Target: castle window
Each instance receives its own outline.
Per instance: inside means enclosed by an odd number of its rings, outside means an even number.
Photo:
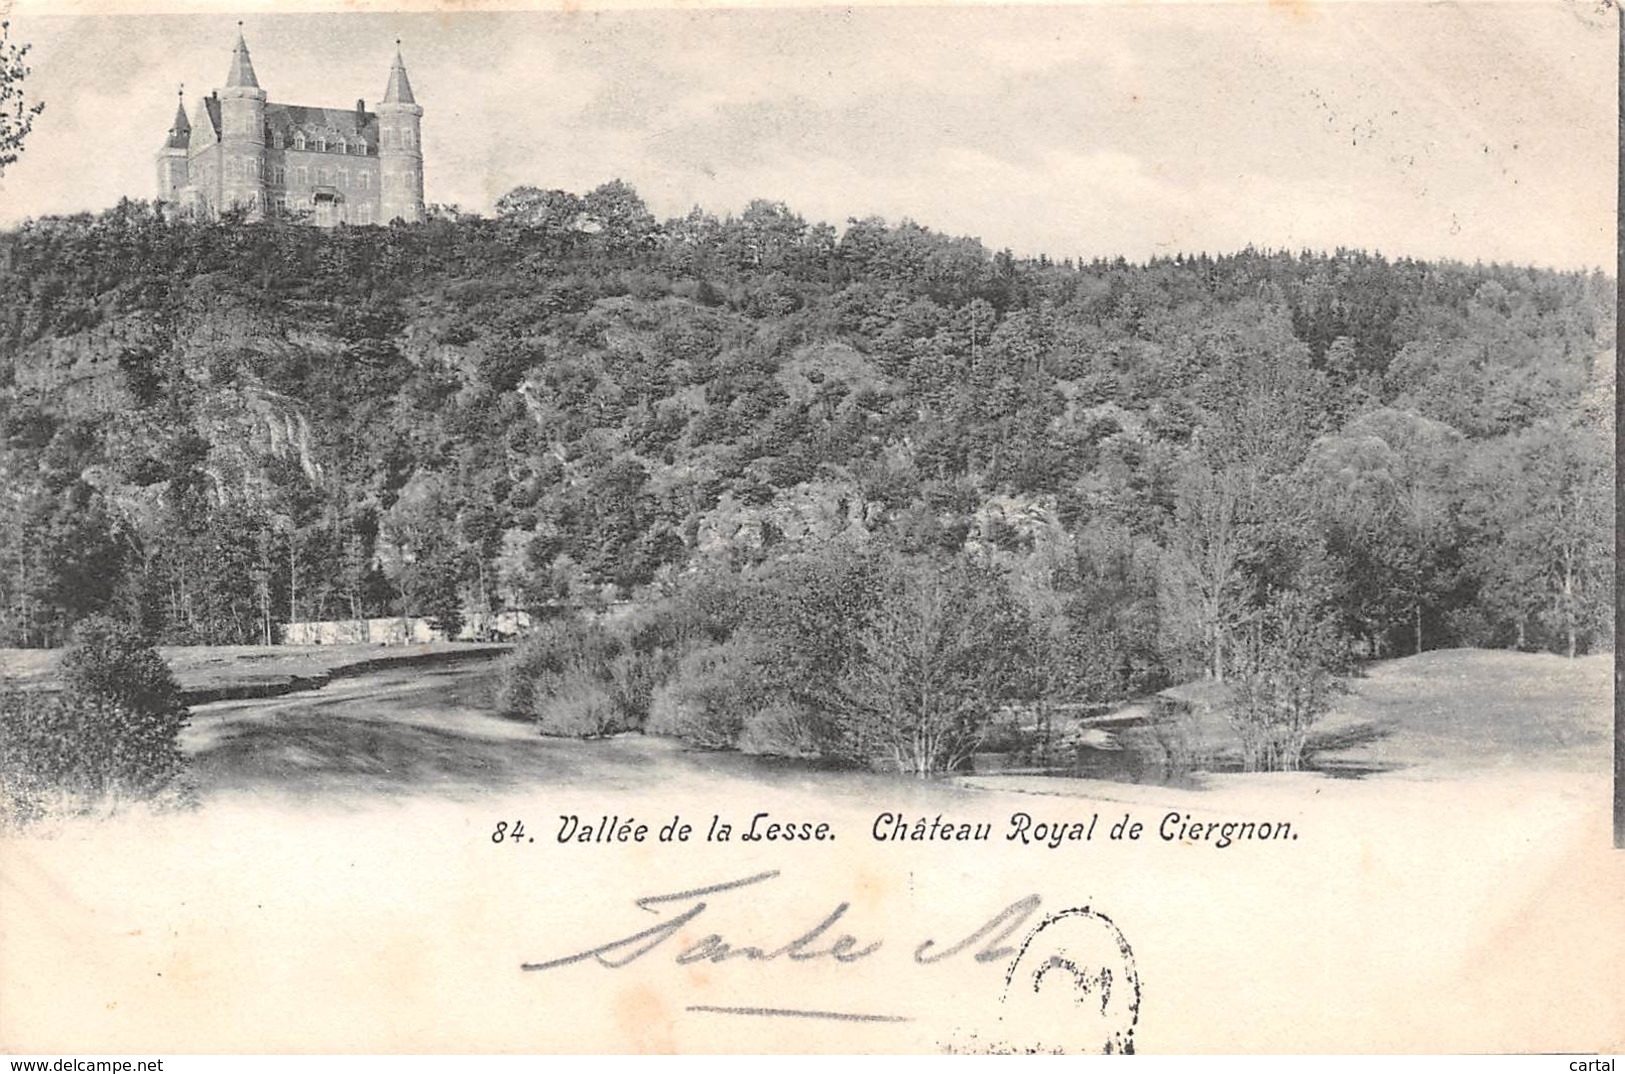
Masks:
[[[300,150],[306,149],[306,140],[303,130],[295,132],[294,137],[295,149]]]
[[[349,168],[341,166],[337,169],[338,185],[344,188],[348,188],[349,184]]]
[[[365,141],[361,141],[354,146],[354,151],[357,155],[361,155],[365,156],[367,153],[367,145]]]
[[[335,151],[340,154],[345,154],[349,150],[346,142],[341,136],[335,141]]]
[[[301,185],[308,185],[309,180],[308,173],[308,167],[305,165],[298,165],[295,169],[296,181]]]
[[[325,136],[319,134],[315,139],[314,148],[316,152],[326,152],[327,146]]]
[[[364,170],[359,173],[358,178],[359,184],[362,190],[370,190],[370,173]]]
[[[282,131],[277,130],[272,132],[272,140],[273,148],[280,149],[284,149],[284,136]]]

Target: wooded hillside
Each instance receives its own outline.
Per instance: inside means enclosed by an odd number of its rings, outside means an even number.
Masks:
[[[655,221],[629,186],[612,182],[582,197],[523,188],[505,197],[492,220],[446,213],[420,226],[323,230],[283,223],[174,223],[133,202],[97,216],[39,220],[0,236],[0,371],[6,510],[0,514],[0,645],[60,645],[75,620],[105,610],[168,644],[267,642],[280,621],[414,613],[454,623],[468,607],[550,608],[667,591],[699,567],[748,576],[807,549],[850,540],[911,561],[968,560],[1004,579],[1071,659],[1071,695],[1106,700],[1262,655],[1278,638],[1326,628],[1369,656],[1467,644],[1581,652],[1607,643],[1611,626],[1613,281],[1602,275],[1395,260],[1357,251],[1182,256],[1150,263],[1028,261],[910,223],[809,224],[783,205],[756,201],[738,217]]]

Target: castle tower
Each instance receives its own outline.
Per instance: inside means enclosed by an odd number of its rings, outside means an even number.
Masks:
[[[157,153],[157,201],[173,206],[180,204],[184,198],[182,192],[189,184],[189,160],[191,125],[186,114],[182,89],[175,116],[164,144]]]
[[[266,92],[259,87],[245,41],[240,28],[226,85],[218,91],[220,115],[220,209],[235,206],[249,208],[251,219],[261,216],[265,207],[265,115]]]
[[[388,223],[398,218],[410,223],[424,219],[423,166],[419,125],[424,110],[415,102],[397,40],[397,52],[383,99],[376,109],[379,120],[379,161],[381,177],[380,222]]]

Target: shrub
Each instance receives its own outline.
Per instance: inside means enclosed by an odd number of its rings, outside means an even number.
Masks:
[[[1501,625],[1494,622],[1479,608],[1470,606],[1448,611],[1444,617],[1445,636],[1455,645],[1478,648],[1507,647],[1516,647],[1517,639],[1513,629],[1499,629]]]
[[[540,733],[547,736],[588,738],[601,736],[625,729],[622,709],[609,689],[594,677],[579,670],[570,670],[536,703],[533,715]]]
[[[53,812],[82,812],[99,802],[149,798],[177,789],[186,764],[178,738],[188,716],[176,683],[158,653],[133,629],[100,616],[82,621],[63,660],[64,689],[59,693],[9,688],[0,690],[0,807],[9,823],[26,824]]]
[[[497,705],[505,713],[531,717],[543,735],[588,737],[641,728],[647,718],[654,685],[650,670],[619,632],[596,622],[574,617],[548,622],[527,636],[499,670]]]
[[[741,752],[807,758],[821,755],[821,722],[807,709],[778,696],[748,715],[737,745]]]
[[[92,616],[77,624],[62,663],[64,686],[71,693],[87,697],[112,700],[153,718],[172,717],[183,721],[186,712],[177,683],[161,656],[140,633],[128,625],[103,616]]]
[[[1193,705],[1163,704],[1158,707],[1158,717],[1145,730],[1154,745],[1163,767],[1162,775],[1165,780],[1176,783],[1188,779],[1192,773],[1210,767],[1213,759],[1203,739],[1201,722]]]
[[[1256,618],[1250,636],[1242,637],[1233,658],[1234,672],[1228,717],[1242,744],[1245,771],[1295,771],[1301,766],[1311,726],[1330,709],[1335,697],[1344,687],[1337,674],[1347,665],[1348,643],[1324,612],[1299,593],[1287,592],[1278,595]]]
[[[770,680],[760,639],[748,634],[736,634],[730,641],[703,645],[685,653],[668,678],[654,691],[647,730],[651,733],[673,736],[704,749],[735,749],[751,753],[809,757],[820,754],[820,722],[807,708],[795,702]]]
[[[9,822],[24,825],[51,813],[82,812],[98,802],[150,798],[175,786],[185,766],[177,738],[178,725],[137,711],[113,699],[10,689],[0,692],[0,808]]]
[[[654,691],[648,730],[652,733],[678,737],[691,744],[710,749],[735,749],[751,716],[769,701],[769,691],[765,684],[752,647],[741,638],[729,643],[707,645],[692,651],[682,658],[672,679]]]
[[[609,663],[607,669],[608,691],[621,717],[621,729],[642,729],[648,721],[654,691],[665,672],[664,653],[645,654],[630,649],[619,652]]]
[[[710,566],[682,576],[665,598],[629,621],[628,626],[634,648],[643,653],[666,649],[675,654],[685,652],[697,644],[726,640],[744,617],[751,595],[746,585],[737,574]]]

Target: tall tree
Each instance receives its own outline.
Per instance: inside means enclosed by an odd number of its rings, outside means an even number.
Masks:
[[[1224,679],[1231,636],[1245,615],[1250,589],[1243,563],[1250,552],[1241,515],[1246,480],[1236,470],[1216,473],[1195,465],[1179,479],[1175,513],[1167,538],[1168,549],[1162,560],[1161,615],[1170,648],[1211,678]]]
[[[1594,637],[1605,637],[1612,625],[1612,542],[1613,500],[1611,454],[1605,431],[1588,424],[1562,419],[1546,421],[1487,448],[1478,464],[1469,510],[1480,531],[1480,560],[1486,565],[1485,584],[1496,607],[1515,610],[1520,618],[1529,613],[1567,655],[1574,656]]]
[[[1250,771],[1292,771],[1300,767],[1311,726],[1328,711],[1340,687],[1337,673],[1345,668],[1346,644],[1330,618],[1311,595],[1287,589],[1272,595],[1243,631],[1233,659],[1232,701],[1228,715],[1243,743],[1244,767]]]
[[[1457,508],[1464,441],[1452,427],[1409,411],[1381,408],[1358,417],[1334,435],[1317,440],[1297,475],[1314,505],[1320,525],[1342,566],[1342,606],[1349,629],[1365,637],[1374,656],[1395,644],[1419,653],[1426,647],[1425,623],[1438,613],[1460,581],[1457,568]]]
[[[45,102],[28,100],[23,84],[32,71],[25,61],[31,46],[27,43],[13,43],[10,38],[9,21],[0,21],[0,173],[17,161],[35,120],[44,110]]]

